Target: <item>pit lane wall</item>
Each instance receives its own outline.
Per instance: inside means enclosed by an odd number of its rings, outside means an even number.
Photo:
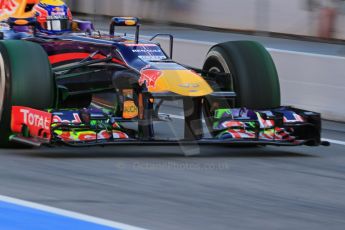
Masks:
[[[112,16],[136,16],[141,18],[197,25],[229,29],[252,31],[261,31],[308,36],[319,36],[320,32],[320,27],[327,27],[327,15],[330,16],[328,12],[322,13],[321,10],[322,6],[328,6],[333,0],[230,0],[130,0],[66,0],[75,12],[105,15]],[[337,16],[332,24],[334,25],[332,37],[345,40],[345,1],[339,0],[337,4],[333,6],[336,10]]]

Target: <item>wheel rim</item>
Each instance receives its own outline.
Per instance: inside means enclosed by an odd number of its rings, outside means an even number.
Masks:
[[[205,70],[209,72],[222,73],[228,73],[230,76],[230,85],[227,85],[226,88],[227,90],[234,91],[234,80],[232,72],[228,66],[225,59],[223,57],[218,51],[212,50],[207,54],[206,60],[213,58],[215,62],[216,61],[217,61],[219,66],[215,66],[218,64],[211,65],[206,69]],[[212,102],[206,99],[206,103],[204,108],[205,120],[211,135],[215,136],[217,134],[215,134],[213,129],[214,115],[214,110],[212,113]],[[234,108],[236,103],[235,99],[231,99],[227,101],[229,108]]]
[[[207,60],[209,58],[213,58],[218,61],[222,69],[222,71],[219,67],[215,66],[211,66],[208,70],[209,72],[222,73],[228,73],[230,76],[230,86],[227,86],[227,89],[231,91],[235,91],[234,86],[234,80],[232,71],[231,71],[222,55],[218,51],[212,50],[212,52],[211,50],[207,56]],[[236,103],[235,99],[231,99],[230,98],[229,103],[230,108],[234,108]]]
[[[213,51],[215,50],[212,51],[211,50],[207,56],[207,58],[213,57],[217,60],[218,60],[224,71],[226,73],[230,74],[230,90],[233,91],[234,91],[234,84],[233,75],[226,62],[226,61],[221,54],[217,51]],[[216,72],[220,73],[222,72],[218,67],[214,66],[209,69],[210,72]]]
[[[4,60],[2,55],[0,52],[0,121],[2,120],[3,108],[5,97],[5,83],[6,79],[5,70]]]

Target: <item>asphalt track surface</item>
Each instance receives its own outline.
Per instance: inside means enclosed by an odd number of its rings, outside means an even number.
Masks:
[[[12,149],[0,149],[0,194],[38,203],[150,229],[309,229],[345,229],[345,144],[345,124],[325,121],[322,136],[327,139],[338,140],[341,144],[333,144],[329,147],[256,147],[246,148],[184,146],[126,146],[83,148],[72,148]],[[156,135],[161,136],[182,136],[183,121],[177,118],[171,123],[159,123]],[[181,115],[180,111],[174,107],[164,107],[165,112],[176,115]]]

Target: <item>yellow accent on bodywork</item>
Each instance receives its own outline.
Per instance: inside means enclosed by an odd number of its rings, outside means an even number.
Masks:
[[[15,24],[18,25],[22,25],[23,26],[28,24],[29,22],[27,20],[21,19],[19,19],[15,21]]]
[[[40,1],[38,0],[15,0],[17,6],[15,6],[16,8],[14,12],[9,15],[7,15],[5,14],[0,16],[0,19],[3,20],[8,18],[9,17],[17,18],[20,19],[31,18],[35,16],[33,10],[28,12],[26,12],[26,8],[28,4],[36,4]],[[21,24],[20,24],[18,25],[23,25]]]
[[[213,91],[209,85],[202,77],[195,73],[189,70],[161,70],[162,74],[157,80],[154,87],[150,87],[148,88],[150,92],[164,92],[169,91],[180,95],[187,96],[195,97],[200,96],[210,95]]]
[[[134,20],[125,20],[125,24],[128,26],[132,26],[136,25],[136,21]]]
[[[134,102],[135,101],[130,100],[126,100],[124,103],[123,108],[123,115],[122,115],[124,119],[132,119],[138,116],[138,109]]]
[[[5,20],[11,17],[20,19],[31,18],[35,16],[34,14],[34,10],[32,10],[28,12],[26,12],[26,8],[28,4],[37,4],[40,2],[44,4],[50,5],[53,6],[63,6],[65,3],[61,0],[13,0],[14,5],[13,9],[9,10],[5,10],[2,8],[6,6],[3,2],[3,5],[0,5],[0,8],[3,9],[3,12],[0,16],[0,20]]]
[[[63,1],[59,0],[41,0],[40,2],[44,4],[50,5],[53,6],[63,6],[65,3]]]

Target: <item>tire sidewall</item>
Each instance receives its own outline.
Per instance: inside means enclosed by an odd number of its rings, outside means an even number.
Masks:
[[[234,91],[237,95],[235,99],[229,104],[228,109],[233,107],[240,108],[245,107],[251,109],[257,109],[261,110],[266,109],[275,108],[280,106],[280,92],[279,81],[275,65],[271,56],[265,48],[260,43],[249,41],[236,41],[232,42],[228,42],[215,45],[209,51],[203,66],[203,70],[207,72],[212,72],[212,68],[217,69],[221,72],[230,74],[230,84],[223,88],[227,91]],[[207,97],[205,98],[203,107],[204,115],[206,123],[211,134],[214,132],[212,127],[214,122],[213,109],[211,105],[215,99]]]
[[[230,90],[235,92],[237,96],[235,100],[235,107],[245,107],[253,109],[266,109],[275,108],[280,106],[280,92],[279,79],[275,65],[271,56],[265,48],[260,43],[249,41],[236,41],[217,44],[211,48],[204,64],[203,70],[208,71],[211,63],[222,66],[226,73],[230,72],[231,80],[231,85],[225,89]]]
[[[2,100],[1,106],[0,117],[0,147],[9,147],[8,139],[10,132],[11,115],[12,109],[11,86],[11,62],[10,64],[8,53],[5,47],[1,43],[0,46],[0,81],[1,87],[0,85],[0,90],[2,90],[0,100]]]
[[[3,41],[0,41],[0,54],[1,58],[0,63],[1,84],[0,88],[4,89],[1,100],[2,100],[2,104],[0,114],[0,147],[13,147],[13,145],[8,141],[11,134],[11,124],[12,106],[24,106],[36,109],[48,109],[54,106],[56,98],[56,88],[50,63],[47,55],[43,48],[38,44],[32,42],[19,40],[7,40]]]

